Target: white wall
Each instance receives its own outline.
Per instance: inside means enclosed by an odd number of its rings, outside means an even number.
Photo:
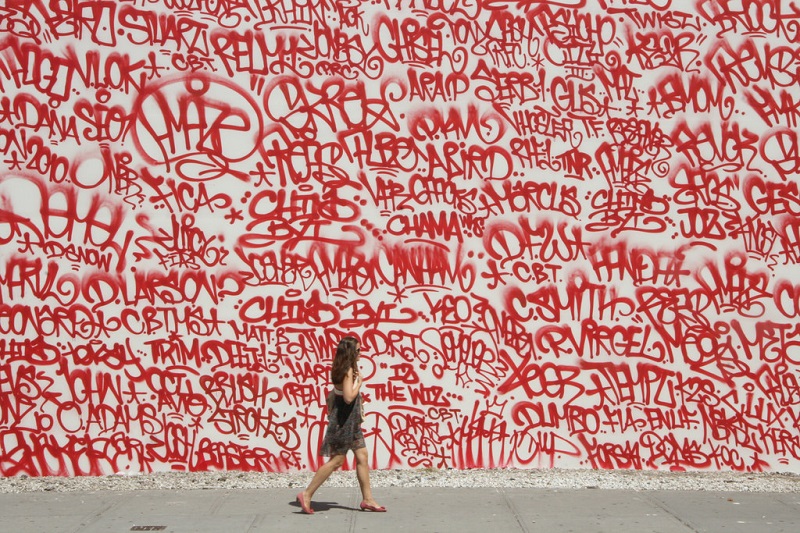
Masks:
[[[4,475],[94,475],[121,472],[222,469],[281,471],[314,468],[323,431],[329,364],[337,339],[351,332],[362,340],[368,414],[364,425],[374,467],[523,467],[800,471],[800,326],[800,216],[798,118],[798,33],[796,8],[776,2],[628,2],[328,1],[239,3],[204,0],[139,0],[123,2],[0,2],[0,471]]]

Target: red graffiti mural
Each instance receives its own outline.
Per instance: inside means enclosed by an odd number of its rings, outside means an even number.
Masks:
[[[317,466],[333,347],[345,333],[361,339],[366,416],[364,428],[374,468],[575,468],[800,472],[800,89],[800,5],[772,0],[623,1],[310,0],[302,3],[178,0],[3,2],[0,8],[0,475],[101,475],[122,472],[234,470],[283,472]]]

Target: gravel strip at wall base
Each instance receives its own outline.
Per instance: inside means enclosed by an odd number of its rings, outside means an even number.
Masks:
[[[630,470],[494,469],[451,470],[415,469],[411,470],[379,470],[371,472],[372,485],[377,488],[383,487],[524,488],[575,489],[680,490],[736,491],[757,492],[800,492],[800,475],[788,473],[687,472],[634,471]],[[222,472],[172,472],[71,477],[35,477],[21,476],[0,478],[0,493],[11,493],[45,491],[89,491],[172,490],[292,488],[306,487],[314,472],[265,473],[226,471]],[[344,487],[357,486],[355,471],[336,471],[327,482],[327,486]]]

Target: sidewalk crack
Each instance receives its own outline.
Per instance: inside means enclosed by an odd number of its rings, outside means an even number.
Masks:
[[[645,498],[653,504],[674,518],[680,523],[688,528],[695,533],[699,533],[699,530],[692,524],[686,520],[682,519],[679,515],[673,512],[668,506],[657,499],[650,497],[650,495],[645,493],[641,493]]]
[[[524,522],[521,515],[518,511],[516,507],[508,496],[506,492],[503,488],[498,489],[503,496],[506,504],[511,511],[513,516],[520,528],[524,533],[529,533],[530,531]]]
[[[354,512],[351,512],[349,517],[350,525],[348,529],[349,532],[352,533],[356,531],[356,526],[358,514],[358,508],[360,491],[357,487],[351,489],[350,502]]]

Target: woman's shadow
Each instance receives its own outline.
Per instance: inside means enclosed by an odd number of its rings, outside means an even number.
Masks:
[[[310,505],[311,509],[315,512],[323,512],[335,509],[354,511],[358,511],[358,508],[354,507],[345,506],[335,502],[332,502],[313,500]],[[296,499],[289,503],[298,509],[298,513],[303,513],[303,512],[299,503]]]

